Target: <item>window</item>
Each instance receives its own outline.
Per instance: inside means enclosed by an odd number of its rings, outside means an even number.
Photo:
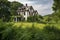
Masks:
[[[25,11],[24,14],[25,16]]]

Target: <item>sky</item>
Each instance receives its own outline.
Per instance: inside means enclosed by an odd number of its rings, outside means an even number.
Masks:
[[[25,5],[27,2],[28,6],[33,6],[34,9],[38,11],[39,14],[43,16],[46,15],[50,14],[54,11],[52,11],[53,0],[8,0],[12,2],[13,1],[17,1]]]

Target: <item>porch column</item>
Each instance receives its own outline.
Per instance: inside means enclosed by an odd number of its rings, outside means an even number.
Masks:
[[[16,18],[16,23],[17,21],[17,16]]]
[[[25,19],[27,22],[27,18],[28,14],[27,16],[28,12],[26,10],[25,15]]]

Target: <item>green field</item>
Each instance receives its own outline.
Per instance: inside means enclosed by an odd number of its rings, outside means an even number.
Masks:
[[[45,24],[44,24],[33,22],[35,23],[29,22],[31,23],[27,22],[16,22],[18,23],[15,22],[13,26],[19,27],[22,26],[22,28],[31,27],[34,25],[34,27],[41,28],[41,29],[47,25]]]
[[[12,23],[14,27],[17,27],[28,28],[26,27],[31,28],[34,24],[34,27],[42,29],[47,26],[50,27],[48,26],[53,26],[59,29],[60,29],[60,23],[49,24],[45,24],[34,22],[10,22],[10,25]],[[9,24],[9,23],[8,22],[8,24]]]
[[[18,27],[26,28],[29,27],[29,28],[33,26],[34,24],[34,27],[42,29],[46,26],[50,26],[48,25],[56,27],[60,29],[60,24],[59,23],[51,24],[45,24],[34,22],[12,22],[13,24],[13,26]]]
[[[35,23],[29,22],[10,22],[8,23],[0,22],[0,36],[1,34],[0,39],[3,40],[60,40],[60,27],[59,26],[60,24],[45,24],[39,23],[33,22]],[[56,28],[55,29],[55,27],[56,27]],[[59,28],[59,29],[58,30],[58,28]],[[52,37],[53,37],[53,38],[52,39]]]

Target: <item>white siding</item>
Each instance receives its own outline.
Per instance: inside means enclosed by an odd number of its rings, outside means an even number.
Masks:
[[[24,16],[25,18],[25,20],[27,20],[28,14],[28,12],[26,11]]]

